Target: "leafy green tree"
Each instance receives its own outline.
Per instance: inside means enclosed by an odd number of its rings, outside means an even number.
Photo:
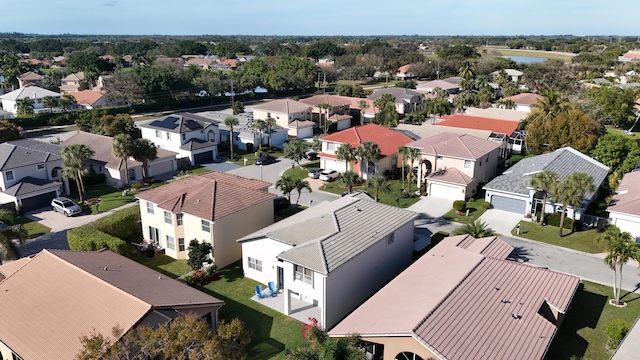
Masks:
[[[342,143],[336,150],[336,159],[345,161],[345,172],[349,170],[350,165],[351,161],[356,160],[357,156],[356,150],[351,144],[347,143]]]
[[[577,109],[572,109],[567,112],[563,112],[552,118],[535,120],[527,126],[527,134],[526,141],[528,153],[539,154],[554,151],[560,148],[569,147],[586,154],[590,153],[596,146],[599,136],[604,132],[603,127],[594,120],[588,115]]]
[[[285,144],[283,152],[283,156],[296,162],[301,167],[300,161],[305,158],[306,152],[306,145],[302,141],[297,139],[294,139]]]
[[[600,162],[609,167],[612,172],[618,169],[623,164],[625,160],[634,150],[638,149],[638,144],[632,139],[621,134],[607,133],[599,138],[596,146],[591,154]]]
[[[49,108],[50,110],[58,106],[58,98],[50,96],[46,96],[41,100],[43,101],[43,105],[45,108]]]
[[[316,152],[320,152],[322,149],[322,143],[319,136],[314,136],[312,140],[311,146],[310,146],[312,150]]]
[[[555,185],[559,180],[557,173],[549,170],[544,170],[541,172],[536,173],[531,176],[529,185],[537,191],[542,192],[542,207],[540,217],[540,225],[544,224],[544,219],[547,201],[548,200],[549,192],[553,189]]]
[[[68,58],[66,64],[66,70],[73,73],[78,72],[84,72],[86,77],[91,77],[91,74],[100,74],[104,72],[112,72],[115,68],[115,64],[112,63],[99,57],[97,53],[86,51],[79,51],[71,54]]]
[[[149,170],[148,168],[149,162],[154,160],[158,158],[157,153],[157,147],[150,139],[140,138],[133,140],[132,145],[132,157],[137,161],[141,162],[143,166],[142,167],[144,174],[143,173],[144,178],[149,178]]]
[[[94,151],[89,146],[82,144],[72,144],[63,148],[61,155],[63,163],[63,175],[68,178],[72,178],[75,180],[78,190],[79,198],[80,202],[83,202],[84,186],[82,177],[88,173],[86,166],[86,162],[92,157],[94,156]]]
[[[453,235],[462,235],[467,234],[475,238],[482,238],[496,235],[495,231],[489,227],[486,223],[480,220],[477,220],[471,223],[466,224],[458,228],[453,231]]]
[[[620,300],[620,292],[622,284],[622,275],[623,265],[630,260],[640,261],[640,248],[631,235],[627,232],[622,232],[616,225],[609,225],[606,230],[601,239],[607,242],[607,255],[603,261],[614,271],[614,284],[613,288],[614,294],[614,303],[617,305],[622,305],[625,303]]]
[[[23,116],[28,115],[33,113],[34,109],[34,104],[32,99],[30,98],[22,98],[17,101],[17,115],[19,116]]]
[[[135,69],[140,78],[140,82],[145,90],[145,93],[149,99],[158,101],[168,97],[172,99],[174,90],[180,89],[180,78],[178,74],[175,70],[166,67],[150,66],[142,66]]]
[[[17,126],[13,123],[7,120],[0,120],[0,143],[3,143],[7,141],[19,139],[21,137],[20,132]]]
[[[188,258],[187,263],[193,270],[197,270],[202,268],[202,264],[208,259],[211,253],[212,249],[211,244],[206,242],[201,242],[196,239],[191,240],[187,249],[188,251]]]
[[[6,83],[14,90],[19,87],[19,81],[18,79],[20,75],[28,71],[25,63],[21,61],[17,56],[11,53],[8,53],[3,55],[0,59],[0,73],[4,78]]]
[[[76,98],[69,94],[66,94],[61,96],[58,100],[58,105],[66,111],[68,111],[72,109],[77,103]]]
[[[129,114],[118,114],[116,115],[105,115],[99,118],[98,121],[94,121],[90,130],[90,132],[111,137],[114,137],[120,134],[124,134],[129,135],[132,139],[141,138],[141,132]]]
[[[296,205],[298,205],[299,201],[302,191],[306,189],[311,194],[312,190],[308,181],[305,181],[301,179],[295,179],[294,182],[296,192],[297,190],[298,196],[296,201]]]
[[[517,108],[517,106],[513,100],[511,99],[502,99],[495,102],[498,107],[499,108],[512,110]]]
[[[623,89],[616,86],[603,86],[596,87],[586,90],[580,98],[581,99],[578,103],[582,110],[590,114],[599,122],[608,125],[612,125],[616,127],[626,127],[631,125],[636,117],[634,110],[634,105],[635,101],[638,97],[633,89]]]
[[[229,136],[230,156],[231,160],[234,160],[233,143],[234,136],[233,131],[234,131],[234,127],[239,125],[239,122],[237,118],[230,116],[226,118],[225,117],[224,123],[229,129]]]
[[[374,196],[374,200],[377,202],[379,199],[380,194],[385,193],[391,191],[391,187],[384,176],[380,175],[374,175],[368,177],[364,187],[369,191],[372,192]]]
[[[296,181],[293,177],[289,176],[283,175],[280,179],[276,181],[275,187],[281,191],[286,195],[289,201],[290,204],[291,202],[291,192],[292,192],[297,189],[297,185]]]
[[[128,158],[133,155],[133,140],[130,135],[126,134],[117,134],[113,139],[112,148],[112,152],[113,156],[120,159],[124,162],[125,168],[125,183],[129,184]]]
[[[380,156],[380,150],[377,144],[371,141],[367,141],[361,143],[356,150],[356,154],[359,159],[361,159],[361,167],[364,166],[364,171],[367,175],[376,173],[376,167],[374,164],[374,171],[370,173],[370,162],[377,161]],[[361,172],[362,174],[362,167]]]
[[[355,172],[351,171],[346,171],[340,175],[339,179],[340,185],[346,188],[347,188],[347,192],[351,195],[353,187],[359,183],[360,182],[360,178],[359,177]]]
[[[345,49],[340,47],[334,43],[325,39],[324,41],[318,41],[306,46],[304,49],[304,56],[313,58],[317,61],[319,59],[325,56],[333,56],[335,57],[343,55],[346,51]]]
[[[20,245],[24,244],[24,243],[27,238],[27,232],[21,223],[16,225],[8,226],[8,227],[0,231],[0,266],[3,262],[2,263],[3,259],[8,260],[15,260],[20,258],[20,255],[18,247],[15,242],[17,240]]]
[[[561,114],[566,113],[570,110],[570,106],[568,102],[562,97],[562,93],[553,89],[549,89],[541,92],[542,98],[532,105],[534,111],[532,115],[537,113],[541,117],[544,119],[547,119],[551,117],[556,117]]]
[[[237,115],[243,113],[245,110],[245,108],[242,102],[238,101],[236,101],[233,103],[232,110],[234,115]]]
[[[134,104],[144,100],[145,89],[140,76],[137,72],[119,70],[114,72],[106,89],[106,97],[109,102],[116,103],[122,101],[131,109]]]
[[[326,330],[320,327],[314,322],[312,326],[302,335],[310,341],[309,345],[299,347],[293,350],[285,350],[285,360],[367,360],[366,356],[361,350],[363,347],[362,341],[358,335],[353,335],[345,337],[329,337]]]

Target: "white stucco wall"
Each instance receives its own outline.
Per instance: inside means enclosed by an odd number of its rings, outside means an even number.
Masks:
[[[622,231],[630,233],[637,241],[640,236],[640,217],[633,215],[614,212],[610,212],[610,224],[615,225]]]

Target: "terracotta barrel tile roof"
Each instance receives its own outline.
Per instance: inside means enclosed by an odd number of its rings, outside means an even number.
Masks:
[[[435,125],[463,128],[482,130],[489,130],[495,133],[507,134],[505,135],[510,136],[518,129],[519,122],[513,121],[488,118],[459,114],[450,115],[441,117],[442,121]]]
[[[368,124],[354,127],[323,137],[320,141],[326,141],[340,143],[349,143],[356,149],[360,143],[370,141],[377,144],[383,157],[397,153],[398,147],[410,143],[412,139],[403,134],[380,125],[374,124]]]

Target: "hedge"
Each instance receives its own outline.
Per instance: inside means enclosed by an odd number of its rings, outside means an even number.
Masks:
[[[552,226],[559,227],[560,225],[561,214],[557,213],[546,213],[545,216],[545,224]],[[566,215],[563,227],[565,229],[571,229],[572,218]],[[576,230],[581,228],[581,222],[576,219],[575,226]],[[539,222],[539,213],[537,216]]]
[[[67,234],[67,238],[70,249],[76,251],[94,251],[106,248],[119,254],[124,255],[128,255],[128,246],[126,242],[116,237],[110,235],[98,230],[89,228],[83,226],[68,230]]]
[[[124,240],[135,240],[141,238],[142,232],[140,221],[140,213],[139,206],[132,206],[115,212],[112,214],[101,218],[93,222],[82,226],[88,228],[97,230],[105,233],[111,236]]]

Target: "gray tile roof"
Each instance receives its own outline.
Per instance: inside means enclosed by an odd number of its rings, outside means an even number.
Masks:
[[[46,189],[58,189],[61,185],[59,182],[46,179],[35,178],[31,177],[24,177],[19,183],[15,184],[4,191],[4,193],[12,196],[16,197],[32,193],[38,191]]]
[[[32,165],[49,161],[61,160],[60,154],[62,147],[57,145],[29,139],[22,139],[7,142],[0,144],[0,170],[8,170],[24,166]]]
[[[387,93],[393,95],[396,103],[402,103],[403,101],[415,103],[420,103],[422,100],[422,94],[414,90],[403,88],[391,87],[393,88],[389,88],[376,90],[367,98],[371,100],[375,100],[378,98]]]
[[[492,180],[483,187],[486,190],[492,190],[529,196],[529,184],[532,175],[543,170],[549,170],[555,172],[561,180],[576,172],[584,172],[593,177],[594,183],[598,188],[601,185],[608,173],[609,168],[595,160],[569,147],[545,154],[523,159],[497,177]],[[591,198],[592,194],[586,194],[585,198]]]
[[[212,147],[217,145],[215,142],[207,141],[199,139],[194,138],[189,141],[181,146],[180,149],[189,151],[207,148]]]
[[[184,133],[203,129],[210,124],[218,125],[219,121],[206,117],[184,112],[185,113],[177,113],[169,115],[163,118],[152,121],[151,122],[140,126],[176,133]]]

